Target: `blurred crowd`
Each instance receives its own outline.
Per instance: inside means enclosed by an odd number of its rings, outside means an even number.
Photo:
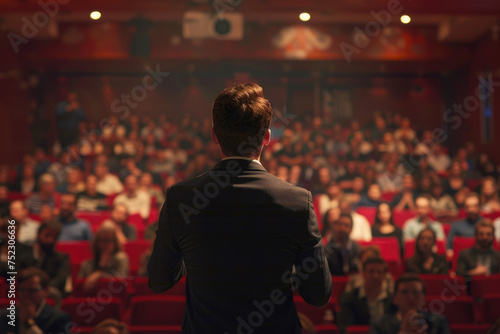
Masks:
[[[327,124],[319,117],[307,116],[284,120],[275,118],[271,125],[272,141],[263,151],[261,162],[268,171],[285,181],[311,191],[331,272],[335,276],[350,276],[350,281],[340,301],[340,331],[353,324],[368,324],[370,319],[387,315],[398,289],[394,282],[394,273],[389,272],[384,252],[375,245],[362,246],[378,238],[391,237],[396,240],[400,258],[405,260],[403,271],[419,274],[457,274],[464,277],[500,273],[500,255],[497,250],[500,231],[499,171],[495,161],[469,141],[462,147],[447,147],[433,139],[433,128],[414,129],[410,119],[397,114],[374,112],[369,122],[362,124],[355,120]],[[130,273],[130,262],[122,247],[133,240],[154,238],[158,212],[165,199],[164,195],[168,186],[208,171],[220,158],[218,148],[210,139],[211,119],[184,116],[175,121],[163,115],[156,118],[132,115],[122,120],[116,115],[97,123],[83,120],[71,123],[74,131],[63,131],[58,144],[50,152],[38,147],[25,155],[17,166],[0,165],[0,214],[2,218],[0,245],[1,255],[0,266],[1,276],[8,277],[7,246],[8,226],[15,223],[17,242],[16,270],[34,266],[42,269],[50,276],[48,296],[58,303],[70,293],[70,255],[55,251],[58,243],[86,240],[91,241],[92,257],[79,265],[78,276],[85,279],[84,289],[91,290],[101,277],[127,277]],[[453,255],[453,242],[456,237],[470,237],[474,239],[473,247]],[[106,218],[93,225],[83,219],[81,213],[100,213]],[[425,289],[416,278],[408,278],[399,285],[416,288],[424,295]],[[150,250],[143,255],[137,274],[145,275]],[[415,255],[405,259],[405,247],[412,239]],[[393,217],[399,212],[409,213],[404,221],[398,224]],[[444,245],[446,252],[438,252],[437,243]],[[456,266],[451,262],[454,256],[459,258]],[[67,102],[74,108],[80,108],[73,102]],[[381,333],[387,330],[379,323]]]

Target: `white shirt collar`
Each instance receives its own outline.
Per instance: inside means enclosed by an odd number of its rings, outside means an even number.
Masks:
[[[238,156],[229,156],[231,157],[227,157],[223,159],[222,160],[222,161],[230,159],[241,159],[246,160],[253,161],[261,165],[263,164],[258,160],[246,157]]]

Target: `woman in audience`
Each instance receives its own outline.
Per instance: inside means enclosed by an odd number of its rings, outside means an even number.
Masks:
[[[399,227],[395,226],[393,221],[392,214],[389,204],[385,203],[380,203],[377,208],[375,219],[374,223],[372,227],[372,237],[395,237],[398,239],[401,251],[403,254],[403,235],[402,231]]]
[[[116,234],[115,225],[104,222],[97,232],[91,246],[93,251],[94,257],[83,262],[79,273],[79,277],[86,278],[84,285],[84,290],[92,290],[95,286],[99,278],[108,277],[124,277],[128,275],[129,269],[129,262],[128,255],[124,252],[122,250]]]
[[[489,176],[482,179],[482,183],[480,193],[481,212],[486,213],[492,213],[490,212],[500,211],[500,203],[498,195],[498,191],[495,179]]]
[[[453,197],[454,197],[456,193],[460,191],[462,188],[466,187],[465,180],[465,174],[462,169],[461,165],[458,161],[453,162],[449,171],[449,175],[447,181],[446,179],[445,185],[446,193]]]
[[[436,244],[436,234],[432,228],[425,228],[417,236],[415,244],[415,255],[406,261],[406,271],[419,274],[448,274],[449,269],[449,265],[444,255],[437,255],[433,250]]]
[[[318,197],[318,208],[320,216],[323,217],[328,210],[339,206],[339,199],[343,196],[343,192],[339,185],[334,181],[330,181],[326,189],[326,193],[317,195]]]
[[[457,207],[454,200],[450,195],[445,193],[442,181],[437,180],[433,184],[431,190],[430,206],[436,217],[436,218],[443,217],[453,217],[457,215],[458,211]]]

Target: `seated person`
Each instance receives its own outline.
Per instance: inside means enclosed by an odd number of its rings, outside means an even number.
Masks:
[[[39,192],[32,195],[25,200],[25,204],[28,208],[30,212],[36,214],[40,213],[42,205],[48,205],[52,208],[56,207],[55,206],[55,201],[54,197],[55,193],[56,181],[54,177],[50,174],[42,174],[39,179]]]
[[[395,292],[392,300],[397,309],[395,312],[387,313],[381,317],[372,321],[370,325],[370,334],[388,334],[411,333],[446,334],[450,334],[450,330],[446,319],[443,315],[435,313],[431,313],[421,310],[425,303],[425,286],[422,280],[416,274],[406,273],[399,277],[395,284]]]
[[[409,272],[419,274],[448,274],[449,266],[445,256],[434,253],[433,249],[436,244],[436,232],[431,228],[427,227],[418,234],[415,244],[415,255],[410,258],[406,261],[406,271]]]
[[[61,233],[60,237],[60,241],[90,240],[92,235],[90,226],[88,222],[84,220],[78,218],[74,216],[76,205],[76,195],[68,193],[69,194],[62,194],[60,198],[60,206],[59,221],[62,225]]]
[[[37,267],[41,269],[49,275],[49,297],[55,300],[56,304],[55,306],[58,307],[62,298],[65,296],[65,288],[67,280],[70,276],[71,272],[70,259],[68,254],[59,252],[54,249],[61,231],[61,224],[54,221],[55,222],[42,223],[38,230],[37,237],[37,241],[34,246],[34,255]]]
[[[430,199],[428,195],[419,195],[415,201],[417,210],[417,216],[406,221],[403,226],[403,234],[405,239],[412,239],[416,238],[420,231],[427,227],[432,228],[436,233],[437,239],[444,239],[445,235],[443,227],[440,222],[434,221],[430,218]]]
[[[480,202],[479,195],[475,193],[470,193],[465,196],[464,203],[464,209],[466,214],[466,218],[455,222],[452,224],[447,240],[447,253],[448,257],[453,257],[453,252],[452,248],[453,246],[453,240],[455,236],[467,237],[471,237],[475,235],[475,224],[481,220],[480,211]]]
[[[329,209],[335,208],[339,206],[339,201],[343,194],[343,192],[339,185],[334,181],[330,181],[326,189],[326,193],[317,195],[318,197],[318,210],[321,217],[323,217]]]
[[[72,168],[68,171],[67,180],[61,184],[56,188],[57,192],[62,193],[70,193],[77,194],[81,192],[85,189],[85,186],[81,179],[82,178],[81,171],[80,169],[75,167],[76,168]]]
[[[413,176],[411,174],[407,174],[403,176],[402,186],[403,188],[401,192],[394,197],[391,203],[392,210],[416,210],[416,203],[415,203],[417,195],[415,189]]]
[[[8,241],[12,238],[17,239],[19,228],[19,223],[7,216],[0,220],[0,277],[8,278],[11,276],[8,272],[19,271],[25,268],[35,265],[35,260],[33,256],[33,247],[20,242],[15,241],[15,246],[9,248],[9,244]],[[15,259],[12,258],[12,250],[15,250]],[[10,268],[13,263],[16,268]],[[14,228],[14,234],[11,233]]]
[[[475,246],[469,249],[462,250],[459,254],[456,271],[458,275],[462,275],[468,278],[478,275],[486,275],[500,273],[500,253],[493,249],[494,235],[495,235],[493,226],[490,221],[483,220],[475,224]]]
[[[382,203],[378,205],[375,218],[375,221],[371,228],[372,232],[372,237],[394,237],[398,239],[400,246],[401,251],[401,255],[403,255],[403,249],[404,245],[403,238],[403,233],[401,229],[394,224],[391,210],[389,204],[385,203]]]
[[[129,330],[128,329],[127,324],[124,323],[114,319],[105,319],[96,325],[94,329],[91,334],[129,334]]]
[[[36,334],[43,333],[65,333],[70,332],[72,322],[70,316],[65,312],[58,310],[47,304],[47,300],[49,293],[49,276],[42,270],[35,267],[29,267],[17,273],[17,299],[15,313],[16,317],[15,324],[18,326],[10,326],[10,320],[7,316],[10,311],[6,309],[0,312],[0,333],[32,333]]]
[[[325,251],[330,271],[332,275],[343,276],[353,272],[357,272],[358,268],[357,264],[359,251],[362,249],[356,242],[350,239],[350,234],[352,230],[353,222],[352,217],[348,214],[341,214],[339,219],[333,222],[331,226],[332,236],[331,240],[325,245]]]
[[[29,218],[29,211],[24,202],[20,200],[17,200],[10,203],[10,213],[12,217],[19,225],[18,237],[17,241],[30,245],[32,245],[36,240],[37,231],[39,226],[39,223]]]
[[[97,181],[96,188],[98,192],[107,195],[111,195],[119,193],[123,191],[123,186],[121,182],[118,177],[110,173],[109,172],[109,167],[106,163],[100,162],[95,165],[94,169],[94,173],[97,177]]]
[[[362,194],[361,199],[360,201],[355,204],[354,208],[361,207],[378,207],[383,201],[381,194],[380,186],[378,184],[374,183],[369,186],[366,194]]]
[[[363,272],[364,284],[360,287],[356,287],[353,291],[343,293],[340,299],[340,312],[337,319],[339,328],[341,333],[345,333],[348,326],[355,325],[369,325],[370,320],[376,319],[389,312],[392,301],[391,296],[384,287],[383,282],[385,281],[387,266],[383,259],[376,257],[370,257],[363,264]]]
[[[125,188],[124,192],[118,195],[114,200],[113,204],[121,203],[125,204],[128,208],[130,214],[140,214],[141,218],[145,220],[149,217],[151,206],[151,200],[149,194],[139,189],[138,183],[137,176],[133,175],[128,175],[125,179]]]
[[[480,198],[481,206],[480,211],[485,213],[489,213],[493,212],[500,211],[500,203],[498,193],[498,189],[496,181],[493,177],[489,176],[482,179],[482,184],[480,190]]]
[[[85,190],[77,194],[77,211],[89,211],[108,210],[108,205],[106,195],[97,191],[96,184],[97,186],[97,178],[94,174],[89,174],[85,179]]]
[[[103,223],[97,232],[91,246],[94,257],[83,262],[78,276],[86,279],[84,283],[84,289],[88,291],[92,290],[96,285],[100,277],[124,277],[128,275],[129,269],[129,262],[128,255],[123,251],[118,239],[115,226],[110,223]]]
[[[366,218],[366,217],[352,210],[352,203],[344,198],[342,198],[339,203],[339,207],[342,214],[346,214],[352,216],[353,223],[352,230],[350,236],[351,239],[357,241],[371,241],[372,237],[371,232],[371,228],[370,224]]]
[[[379,246],[375,245],[368,245],[370,246],[363,247],[359,253],[358,269],[358,273],[351,275],[349,281],[345,286],[344,291],[347,292],[351,291],[364,285],[363,264],[369,259],[373,257],[381,258],[381,254]],[[394,290],[394,280],[390,272],[386,271],[385,279],[382,284],[384,289],[390,294],[392,295]]]
[[[111,223],[115,226],[118,239],[120,244],[124,245],[128,240],[137,240],[137,232],[135,226],[127,223],[127,220],[129,216],[128,209],[125,204],[118,203],[114,204],[110,213],[110,219],[104,221]]]
[[[153,183],[153,178],[151,174],[149,173],[143,173],[140,177],[140,190],[142,190],[149,194],[153,199],[153,196],[156,200],[156,204],[157,206],[161,206],[165,200],[165,197],[161,188]]]
[[[430,205],[433,212],[435,213],[436,217],[444,217],[455,216],[459,213],[456,205],[452,197],[444,192],[444,187],[441,181],[437,181],[432,184],[431,190],[431,194]]]

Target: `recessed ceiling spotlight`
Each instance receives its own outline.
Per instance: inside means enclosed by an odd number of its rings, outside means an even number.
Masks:
[[[400,17],[402,23],[404,24],[408,24],[411,20],[410,16],[406,15],[402,15],[401,18]]]
[[[299,15],[300,20],[305,22],[310,20],[311,17],[309,13],[305,12],[304,12]]]
[[[96,20],[97,20],[101,17],[101,13],[98,11],[93,11],[90,15],[91,19]]]

